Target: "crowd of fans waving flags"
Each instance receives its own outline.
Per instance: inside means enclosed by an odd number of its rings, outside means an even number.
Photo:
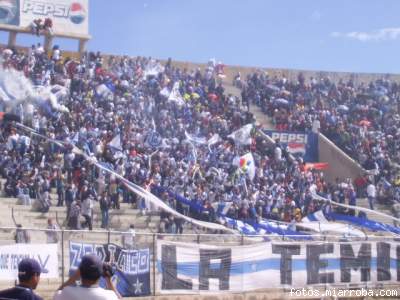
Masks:
[[[101,55],[89,55],[81,61],[62,63],[37,53],[13,53],[4,57],[6,70],[11,70],[1,80],[2,107],[12,112],[3,116],[2,133],[5,142],[1,145],[4,155],[0,160],[9,193],[26,193],[22,181],[13,182],[13,178],[22,178],[22,174],[30,173],[30,180],[38,180],[41,186],[49,179],[47,168],[56,165],[55,176],[63,179],[82,201],[105,192],[114,201],[118,201],[118,193],[122,194],[124,200],[140,207],[143,211],[158,209],[167,214],[162,222],[181,224],[180,220],[216,232],[225,231],[247,235],[273,234],[300,239],[311,239],[313,234],[331,232],[352,236],[364,236],[363,229],[384,231],[399,234],[395,227],[356,217],[346,218],[331,209],[341,206],[330,199],[330,192],[319,170],[327,165],[307,165],[299,159],[290,159],[286,148],[282,157],[274,157],[273,147],[279,147],[279,143],[271,148],[255,124],[254,119],[240,104],[240,100],[231,95],[225,95],[222,85],[217,82],[213,67],[190,72],[173,67],[170,60],[164,66],[152,59],[138,58],[109,59],[105,69]],[[24,63],[34,64],[26,75],[48,92],[39,94],[30,82],[25,85],[24,94],[16,95],[8,77],[24,82],[26,77],[13,70],[23,68]],[[41,74],[49,74],[52,83],[58,81],[60,88],[56,89],[44,78],[38,79],[38,68],[43,69]],[[39,203],[46,192],[39,187],[34,193]],[[379,212],[352,206],[344,210],[366,211],[371,214]],[[91,185],[91,195],[81,192],[82,187]],[[109,187],[116,184],[118,189],[111,192]],[[51,70],[47,70],[49,62],[53,63]],[[313,221],[312,215],[321,216]],[[25,109],[32,104],[32,111]]]

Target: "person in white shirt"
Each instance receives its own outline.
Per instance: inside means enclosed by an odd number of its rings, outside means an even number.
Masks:
[[[371,181],[367,187],[367,194],[369,205],[371,210],[374,210],[374,204],[376,197],[376,188],[375,186]]]
[[[135,225],[131,224],[129,230],[125,233],[123,233],[122,238],[122,242],[123,248],[128,249],[134,249],[135,245],[135,238],[136,234],[135,231],[134,226]]]
[[[39,56],[43,55],[45,51],[42,45],[40,44],[42,43],[38,43],[35,51],[35,54]]]
[[[274,150],[275,161],[276,160],[278,162],[282,160],[282,150],[280,146],[278,145],[277,145]]]
[[[55,46],[53,49],[52,59],[57,62],[58,61],[61,59],[61,52],[59,48]]]
[[[58,233],[56,230],[60,229],[59,228],[53,221],[50,217],[48,220],[48,225],[47,229],[52,231],[46,231],[47,239],[47,243],[58,243]]]
[[[92,224],[93,208],[94,206],[93,201],[91,196],[90,196],[83,200],[82,205],[82,215],[85,219],[85,226],[88,226],[89,230],[92,230]]]
[[[78,271],[66,281],[66,283],[61,286],[54,296],[53,300],[82,300],[80,299],[89,300],[113,300],[122,299],[111,281],[112,274],[106,271],[102,262],[97,256],[93,255],[83,255]],[[101,276],[104,276],[106,282],[107,290],[98,286],[99,281]],[[76,281],[81,280],[81,285],[75,286]]]
[[[312,130],[314,133],[318,133],[320,130],[320,126],[321,128],[320,122],[318,118],[315,118],[313,121],[312,126]]]

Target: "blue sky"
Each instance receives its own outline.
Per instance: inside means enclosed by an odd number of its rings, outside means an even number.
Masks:
[[[90,0],[90,32],[93,37],[89,44],[89,50],[99,50],[105,53],[151,56],[155,57],[198,62],[204,62],[213,57],[227,64],[267,67],[362,72],[400,73],[399,55],[400,51],[400,0],[217,0]],[[76,43],[57,41],[62,46],[75,50]],[[19,42],[29,44],[35,39],[27,36],[19,38]]]

